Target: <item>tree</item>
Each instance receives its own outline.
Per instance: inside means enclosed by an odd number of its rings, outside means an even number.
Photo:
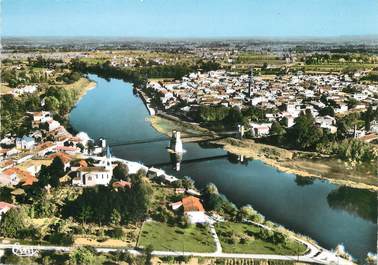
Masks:
[[[152,265],[152,260],[151,262],[152,257],[153,247],[152,245],[148,245],[145,249],[146,260],[145,264],[148,265]]]
[[[0,235],[4,237],[8,237],[13,238],[19,237],[20,234],[26,227],[27,214],[23,208],[12,208],[6,212],[2,217],[2,219],[0,223]]]
[[[83,206],[80,211],[79,215],[79,219],[83,222],[81,223],[86,223],[86,221],[92,217],[93,213],[93,211],[91,207],[89,206]]]
[[[45,110],[51,111],[57,113],[59,112],[59,100],[56,98],[52,96],[50,96],[45,98],[45,104],[44,106]]]
[[[14,190],[12,188],[5,186],[1,187],[0,188],[0,201],[11,203],[13,202],[12,197],[12,193],[10,193]]]
[[[335,116],[335,112],[333,107],[329,106],[325,106],[327,107],[322,108],[319,112],[320,115],[324,116],[328,115],[333,117]]]
[[[99,262],[96,258],[94,250],[88,247],[78,247],[78,248],[71,252],[69,256],[69,260],[70,264],[76,265],[85,264],[99,264]]]
[[[43,191],[42,192],[36,199],[36,200],[32,206],[36,216],[38,218],[53,217],[54,215],[57,211],[57,207],[49,197],[47,193],[48,192]]]
[[[59,156],[56,156],[48,168],[49,173],[51,177],[50,181],[50,185],[53,187],[58,187],[60,184],[60,178],[65,175],[65,168],[64,164],[62,160]]]
[[[252,206],[248,204],[240,208],[238,218],[241,222],[244,219],[248,219],[252,217],[254,215],[258,213],[253,209],[253,207]]]
[[[113,177],[118,180],[127,180],[128,172],[129,174],[129,169],[127,165],[123,163],[119,163],[113,170]]]
[[[129,200],[129,217],[134,220],[138,221],[143,219],[147,214],[151,204],[151,199],[153,191],[151,186],[149,182],[145,178],[141,178],[138,180],[132,182],[132,187],[130,191],[129,190],[130,195]]]
[[[44,165],[42,165],[38,177],[38,185],[40,188],[44,188],[46,186],[50,183],[50,177],[51,179],[49,172],[48,167]]]
[[[313,149],[315,148],[316,144],[318,144],[323,135],[323,131],[315,125],[315,121],[310,111],[306,111],[306,113],[301,112],[301,114],[295,120],[295,125],[289,128],[287,137],[291,142],[294,147],[306,150]]]
[[[349,98],[347,102],[348,108],[351,109],[355,107],[358,103],[358,102],[357,100],[353,98]]]
[[[286,132],[285,128],[278,122],[276,121],[274,121],[270,129],[270,133],[273,137],[275,139],[273,139],[276,144],[280,144],[282,141]]]
[[[194,188],[194,180],[189,177],[185,176],[182,180],[182,186],[187,189],[191,189]]]
[[[113,209],[110,219],[112,224],[115,225],[119,225],[121,221],[121,215],[117,209]]]
[[[204,194],[219,194],[218,189],[214,183],[211,183],[207,184],[207,185],[204,192],[206,193]]]
[[[374,120],[378,121],[378,110],[377,108],[374,112],[372,105],[369,105],[367,109],[367,111],[362,114],[362,118],[364,119],[365,125],[365,130],[369,131],[370,129],[370,125],[373,120]]]

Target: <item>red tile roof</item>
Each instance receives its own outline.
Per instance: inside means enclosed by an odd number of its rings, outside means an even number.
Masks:
[[[131,183],[127,181],[117,181],[113,183],[112,186],[115,187],[126,187],[131,188]]]
[[[9,176],[15,174],[20,178],[20,182],[23,182],[23,185],[31,185],[35,182],[37,182],[37,178],[28,172],[18,168],[14,167],[3,171],[2,174]]]
[[[6,202],[0,201],[0,210],[5,209],[10,209],[16,207],[15,205],[11,204]]]
[[[63,162],[65,164],[69,163],[73,158],[69,155],[65,153],[59,152],[55,153],[54,153],[48,156],[49,159],[54,159],[55,157],[59,157]]]
[[[189,196],[182,199],[182,203],[184,208],[184,212],[198,211],[203,212],[204,212],[204,208],[202,204],[199,199],[199,198],[193,196]]]

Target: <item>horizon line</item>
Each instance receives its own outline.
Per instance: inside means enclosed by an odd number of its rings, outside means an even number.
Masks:
[[[25,36],[17,35],[10,35],[0,36],[2,40],[15,39],[86,39],[121,39],[144,40],[323,40],[332,40],[336,39],[345,40],[353,40],[354,37],[357,40],[378,40],[378,33],[376,34],[366,34],[344,35],[338,35],[320,36],[316,35],[298,36],[233,36],[208,36],[210,37],[202,36],[189,36],[178,36],[176,37],[172,36],[168,37],[146,36],[134,36],[108,35],[110,36],[102,35],[104,36],[98,35],[99,36],[91,35],[52,35],[29,35],[31,36],[23,35]]]

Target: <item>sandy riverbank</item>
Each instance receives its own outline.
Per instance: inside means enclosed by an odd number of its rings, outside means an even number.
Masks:
[[[374,191],[378,191],[378,183],[376,183],[376,176],[371,172],[361,172],[341,161],[334,159],[309,159],[297,158],[295,152],[273,146],[256,143],[252,140],[247,139],[241,140],[230,138],[220,140],[212,141],[212,143],[222,145],[224,149],[228,152],[239,155],[243,155],[247,158],[261,160],[266,164],[274,167],[282,172],[299,175],[299,176],[325,179],[332,183],[362,189],[368,189]],[[193,140],[209,140],[212,136],[198,137],[196,135],[205,134],[211,134],[212,132],[195,124],[170,120],[157,116],[152,116],[150,119],[152,126],[159,132],[168,136],[171,135],[172,130],[178,130],[182,132],[184,142],[189,142]]]
[[[71,84],[62,86],[66,89],[68,89],[76,91],[78,96],[77,97],[79,101],[89,90],[90,90],[96,87],[96,83],[87,79],[87,78],[82,77],[84,78],[81,78],[77,81]]]

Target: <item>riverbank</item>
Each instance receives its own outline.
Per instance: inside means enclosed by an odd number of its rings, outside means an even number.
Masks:
[[[212,141],[211,142],[222,146],[225,151],[251,159],[257,159],[283,172],[298,175],[304,177],[310,177],[314,178],[325,179],[332,183],[360,189],[365,189],[373,191],[378,191],[378,187],[374,174],[368,171],[364,172],[359,172],[355,167],[335,159],[308,159],[300,158],[301,152],[296,152],[273,146],[257,143],[255,141],[247,139],[240,140],[232,138]],[[170,137],[172,130],[178,130],[182,132],[184,142],[190,142],[194,139],[203,140],[208,140],[216,136],[216,134],[196,124],[168,119],[158,116],[152,116],[150,120],[152,127],[159,132]],[[215,135],[213,136],[196,136],[205,133]]]
[[[77,94],[77,101],[78,101],[90,90],[96,87],[96,82],[94,82],[86,78],[82,77],[77,81],[71,84],[63,85],[64,88],[70,90],[74,90]]]

